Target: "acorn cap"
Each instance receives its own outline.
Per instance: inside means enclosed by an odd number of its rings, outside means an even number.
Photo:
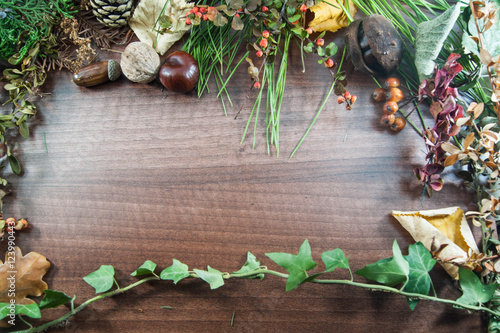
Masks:
[[[110,81],[113,81],[118,79],[121,75],[121,68],[118,62],[114,60],[108,60],[108,77]]]

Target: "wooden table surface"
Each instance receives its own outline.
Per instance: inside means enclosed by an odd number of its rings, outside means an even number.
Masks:
[[[473,198],[457,183],[450,183],[421,206],[422,188],[413,175],[412,168],[423,165],[425,151],[423,140],[409,127],[396,136],[380,126],[381,106],[369,98],[376,85],[373,80],[346,63],[350,92],[358,96],[354,109],[347,112],[332,96],[316,124],[296,155],[290,160],[289,155],[313,118],[331,84],[330,74],[310,55],[306,60],[306,73],[301,73],[299,49],[294,45],[291,53],[280,127],[280,156],[267,154],[262,110],[254,150],[251,135],[239,144],[257,91],[253,91],[246,97],[251,82],[243,65],[228,88],[234,105],[225,116],[213,82],[211,92],[198,98],[194,93],[183,95],[161,90],[157,84],[135,84],[122,77],[118,81],[91,88],[78,87],[71,82],[72,75],[69,71],[51,72],[43,91],[52,93],[37,102],[39,113],[30,123],[31,134],[28,140],[18,139],[14,151],[23,164],[23,176],[7,175],[12,193],[5,200],[5,215],[29,219],[30,231],[18,234],[17,244],[24,253],[36,251],[46,256],[52,265],[45,279],[51,288],[76,296],[77,305],[94,296],[94,290],[81,279],[104,264],[115,266],[117,280],[123,285],[137,281],[130,274],[147,259],[157,262],[160,270],[171,265],[174,257],[192,268],[204,269],[208,266],[230,272],[240,269],[249,250],[268,268],[281,269],[264,255],[269,252],[296,253],[305,238],[310,242],[314,259],[318,262],[323,251],[341,248],[349,258],[353,271],[392,254],[391,245],[396,238],[405,255],[412,239],[390,214],[392,210],[432,209],[458,205],[465,209],[473,209]],[[445,305],[422,301],[413,312],[409,310],[405,297],[346,286],[307,284],[285,293],[285,280],[269,275],[263,280],[231,280],[215,291],[201,280],[184,280],[175,285],[171,281],[152,282],[115,297],[97,302],[72,318],[66,327],[52,330],[58,332],[479,332],[485,329],[480,314],[471,314]],[[431,274],[439,296],[455,299],[461,295],[443,270],[438,266]],[[49,318],[57,318],[67,309],[48,310]],[[346,270],[337,270],[330,277],[349,278]],[[119,59],[119,53],[102,53],[101,59]],[[243,102],[243,109],[238,119],[233,119]]]

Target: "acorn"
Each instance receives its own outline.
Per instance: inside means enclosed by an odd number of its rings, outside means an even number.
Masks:
[[[403,41],[390,21],[381,15],[374,14],[362,19],[353,21],[347,28],[346,39],[347,50],[352,62],[357,69],[375,76],[386,76],[395,71],[402,60],[403,56]]]
[[[121,70],[120,66],[117,61],[113,60],[109,60],[107,61],[98,62],[87,65],[81,68],[79,72],[73,76],[73,81],[76,85],[80,86],[89,87],[93,86],[109,81],[113,81],[118,79],[121,75]]]

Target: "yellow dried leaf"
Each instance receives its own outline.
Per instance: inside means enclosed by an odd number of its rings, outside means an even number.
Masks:
[[[443,209],[407,212],[393,211],[392,214],[410,234],[416,242],[420,241],[430,252],[433,243],[444,244],[449,244],[439,253],[438,258],[442,260],[446,258],[463,258],[465,261],[469,256],[470,252],[478,254],[479,252],[471,230],[465,218],[464,212],[458,207],[450,207]],[[443,267],[453,278],[458,279],[458,267],[449,263],[444,263]]]
[[[345,9],[347,6],[346,1],[348,1],[350,16],[352,17],[356,14],[357,9],[352,0],[325,0],[309,8],[315,15],[313,20],[309,23],[309,27],[316,32],[329,31],[334,32],[341,28],[349,25],[349,20],[347,16],[343,11],[339,3],[340,2]]]
[[[194,2],[188,2],[184,0],[141,0],[135,10],[133,15],[129,21],[129,25],[141,42],[151,46],[161,55],[165,54],[168,49],[177,41],[182,37],[184,33],[190,29],[190,26],[185,24],[185,21],[180,19],[194,6]],[[155,29],[159,28],[155,24],[161,12],[167,1],[170,1],[166,6],[163,14],[172,19],[172,29],[173,33],[166,33],[157,35]]]
[[[44,290],[48,289],[48,285],[42,279],[51,265],[46,258],[46,257],[36,252],[31,252],[23,256],[19,247],[14,248],[15,257],[10,256],[8,251],[6,254],[5,264],[0,261],[0,302],[10,302],[9,292],[11,277],[15,277],[15,298],[16,304],[32,304],[34,301],[28,298],[28,296],[41,296]]]

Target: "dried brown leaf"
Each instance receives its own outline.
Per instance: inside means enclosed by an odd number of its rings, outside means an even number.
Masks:
[[[7,252],[6,255],[6,262],[0,265],[0,302],[10,302],[9,291],[9,280],[7,278],[15,275],[15,298],[16,304],[30,304],[35,302],[27,297],[30,296],[41,296],[44,290],[48,289],[48,285],[42,279],[51,265],[46,258],[46,257],[36,252],[31,252],[24,256],[19,247],[15,247],[15,261],[13,261]]]

